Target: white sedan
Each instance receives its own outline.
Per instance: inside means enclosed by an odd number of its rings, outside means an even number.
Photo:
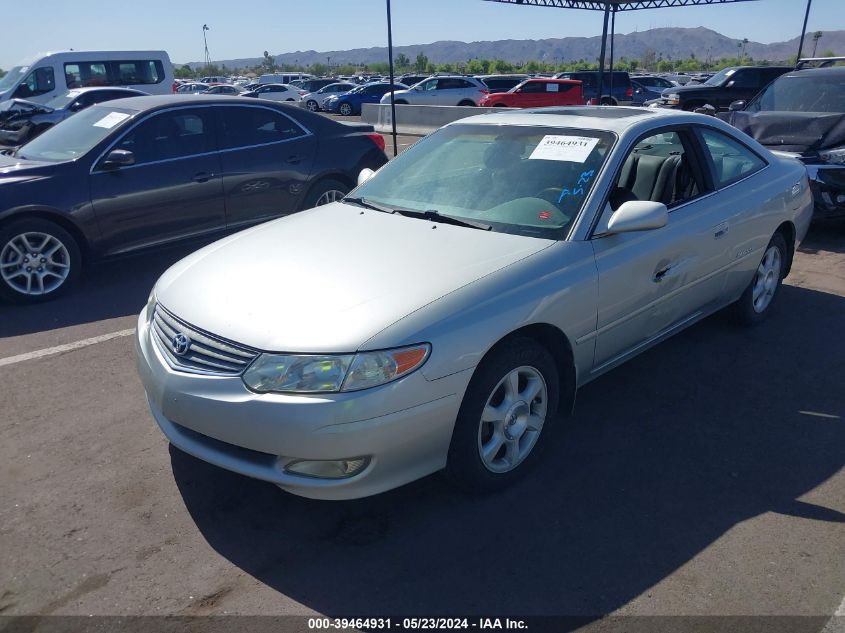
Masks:
[[[255,97],[281,102],[298,102],[302,100],[302,96],[306,92],[287,84],[262,84],[252,91],[244,93],[240,96]]]

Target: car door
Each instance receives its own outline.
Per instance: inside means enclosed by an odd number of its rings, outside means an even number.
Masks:
[[[411,90],[408,99],[412,105],[438,105],[437,98],[438,79],[434,78],[429,79],[420,83]]]
[[[317,149],[316,137],[296,121],[272,107],[239,105],[216,108],[221,150],[220,157],[223,189],[225,199],[226,223],[229,228],[250,224],[297,211],[307,189],[308,179]]]
[[[519,88],[518,101],[518,106],[526,108],[533,107],[538,107],[543,105],[546,98],[544,91],[546,82],[540,81],[528,81]]]
[[[603,371],[658,338],[671,332],[697,317],[720,300],[724,279],[722,251],[727,247],[721,232],[728,211],[724,205],[713,205],[712,184],[694,134],[687,128],[668,128],[658,133],[650,133],[638,141],[620,168],[607,205],[592,238],[599,278],[599,299],[594,372]],[[606,227],[611,214],[626,200],[651,200],[666,203],[669,210],[667,225],[659,229],[631,233],[609,234]]]
[[[771,215],[781,213],[784,202],[779,196],[767,197],[761,194],[763,190],[753,177],[768,166],[767,162],[750,148],[737,140],[717,130],[697,125],[696,130],[704,150],[705,158],[712,172],[712,177],[716,191],[727,190],[724,195],[716,195],[711,198],[712,212],[722,219],[718,229],[722,235],[719,242],[723,247],[720,254],[725,271],[724,298],[729,299],[738,295],[749,282],[748,267],[755,268],[759,261],[748,263],[748,259],[758,257],[760,248],[766,245],[771,236],[767,233],[771,230]],[[798,181],[799,189],[804,185]]]
[[[148,245],[201,234],[224,228],[225,218],[220,167],[211,108],[176,108],[153,114],[128,130],[103,155],[114,149],[132,151],[135,164],[114,169],[103,166],[101,158],[93,167],[90,177],[91,198],[106,253],[121,252]]]

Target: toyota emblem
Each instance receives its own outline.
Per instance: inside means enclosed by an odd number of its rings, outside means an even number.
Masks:
[[[175,354],[179,356],[185,355],[191,347],[191,341],[189,337],[182,333],[177,333],[173,338],[172,343],[172,347]]]

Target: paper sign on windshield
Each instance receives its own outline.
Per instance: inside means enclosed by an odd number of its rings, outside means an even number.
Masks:
[[[595,137],[589,137],[558,135],[546,135],[532,152],[528,159],[554,160],[583,163],[598,143],[599,139]]]
[[[117,112],[111,112],[93,124],[94,126],[109,129],[115,126],[130,116],[128,114]]]

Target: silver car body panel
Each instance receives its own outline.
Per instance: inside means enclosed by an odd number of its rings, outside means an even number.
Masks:
[[[557,328],[569,343],[576,385],[581,385],[737,299],[749,283],[774,232],[786,222],[797,246],[809,227],[813,204],[804,166],[793,158],[777,157],[726,124],[707,116],[674,111],[636,109],[636,116],[606,115],[597,107],[598,116],[569,116],[542,111],[512,111],[478,116],[453,124],[522,125],[610,130],[619,138],[567,240],[553,241],[429,222],[336,203],[254,227],[197,251],[169,269],[155,286],[156,299],[180,319],[206,332],[259,350],[310,353],[383,349],[423,342],[431,343],[432,352],[422,369],[387,385],[358,392],[320,395],[254,394],[237,377],[197,376],[171,367],[151,339],[143,313],[138,324],[138,367],[156,420],[172,443],[200,458],[238,472],[274,482],[296,494],[331,499],[363,496],[394,487],[444,467],[457,411],[475,368],[498,341],[523,327]],[[605,194],[627,152],[642,135],[671,125],[710,126],[742,142],[762,157],[768,165],[745,178],[670,209],[668,225],[651,231],[611,235],[601,230],[606,224]],[[285,473],[282,465],[291,459],[343,459],[367,455],[373,461],[364,471],[346,480],[322,480]]]

